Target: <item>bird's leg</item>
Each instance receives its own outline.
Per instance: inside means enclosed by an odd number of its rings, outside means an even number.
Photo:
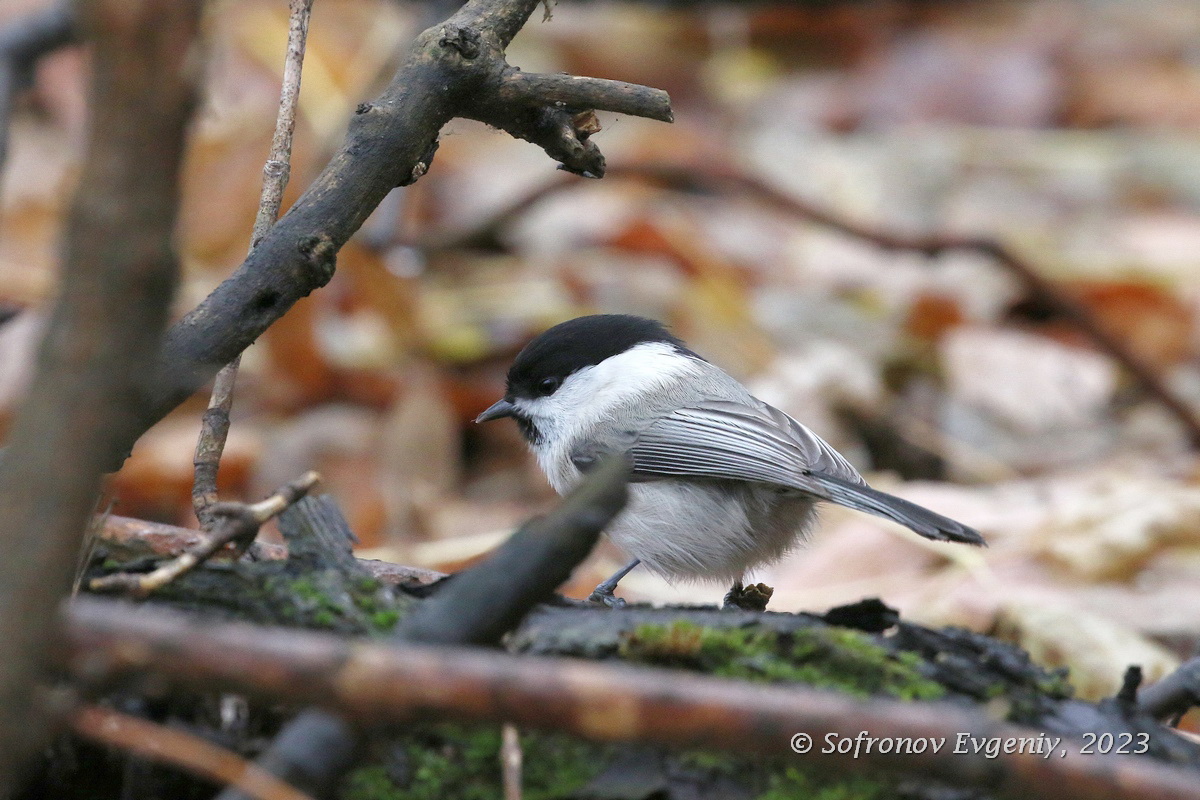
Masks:
[[[598,585],[589,597],[589,601],[613,608],[619,608],[626,605],[626,601],[614,595],[615,589],[622,578],[640,564],[640,559],[635,559]]]
[[[738,578],[724,597],[722,610],[738,610],[765,611],[768,603],[773,593],[773,588],[761,583],[753,584],[747,587],[744,586],[742,580]]]
[[[741,608],[737,604],[737,600],[744,591],[743,581],[740,578],[734,581],[730,589],[726,594],[723,600],[722,609],[732,609]]]

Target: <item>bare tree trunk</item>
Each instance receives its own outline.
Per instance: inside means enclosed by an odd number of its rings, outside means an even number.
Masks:
[[[176,282],[177,264],[171,245],[177,202],[177,180],[185,133],[202,64],[195,46],[202,0],[95,0],[81,7],[81,28],[95,49],[91,96],[92,121],[84,170],[68,223],[61,291],[39,355],[38,371],[17,420],[0,471],[0,648],[0,796],[8,795],[24,762],[44,743],[49,720],[35,699],[35,689],[43,672],[60,602],[69,592],[85,523],[95,501],[104,465],[112,463],[135,433],[150,391],[147,380],[161,337]]]

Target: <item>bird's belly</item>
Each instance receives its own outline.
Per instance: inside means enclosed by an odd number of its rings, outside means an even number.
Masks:
[[[813,499],[791,495],[785,495],[760,486],[731,482],[706,482],[659,481],[632,485],[629,505],[606,532],[617,545],[654,572],[670,579],[727,583],[740,579],[746,570],[778,560],[801,541],[814,516]]]

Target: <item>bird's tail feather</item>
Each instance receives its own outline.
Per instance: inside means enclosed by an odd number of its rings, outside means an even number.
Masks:
[[[867,486],[848,482],[819,472],[810,472],[807,476],[815,481],[828,501],[854,509],[877,515],[902,524],[927,539],[962,543],[986,547],[986,542],[978,532],[971,528],[904,499],[873,489]]]

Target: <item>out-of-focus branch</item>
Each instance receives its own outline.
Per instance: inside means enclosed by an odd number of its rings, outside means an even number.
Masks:
[[[703,748],[788,759],[815,769],[848,773],[874,771],[932,779],[1002,797],[1068,800],[1196,800],[1200,795],[1196,773],[1133,756],[1081,755],[1077,743],[1063,742],[1050,759],[1033,752],[961,752],[956,743],[961,733],[977,739],[1036,739],[1039,734],[948,705],[874,699],[868,702],[807,688],[757,685],[654,669],[413,644],[393,645],[348,641],[327,635],[204,622],[172,612],[141,610],[97,600],[77,600],[68,610],[69,668],[80,679],[96,685],[138,672],[184,687],[243,692],[267,698],[318,703],[363,724],[428,719],[512,723],[521,727],[562,731],[597,741],[643,741],[680,748]],[[852,741],[864,731],[877,738],[926,740],[938,737],[956,745],[915,751],[871,748],[828,753],[827,734]]]
[[[289,32],[276,125],[268,158],[264,165],[260,202],[251,236],[250,253],[277,219],[290,174],[290,160],[300,89],[304,56],[313,0],[290,0]],[[218,372],[208,407],[204,415],[194,457],[193,507],[202,527],[209,531],[216,523],[212,507],[218,502],[217,475],[229,429],[233,394],[240,362],[240,354]]]
[[[536,142],[571,170],[601,176],[605,165],[593,143],[582,141],[592,128],[573,123],[582,109],[563,109],[553,97],[544,97],[539,107],[529,95],[522,104],[505,104],[494,96],[510,68],[503,52],[540,0],[471,0],[445,21],[419,34],[406,61],[381,96],[358,107],[343,145],[307,191],[265,236],[235,274],[167,333],[155,372],[152,407],[126,445],[209,380],[301,298],[327,283],[333,275],[337,252],[393,188],[413,183],[430,168],[441,128],[453,117],[478,118]],[[598,82],[588,85],[588,97],[598,104],[607,86],[615,104],[629,93],[624,83]],[[658,118],[665,117],[664,100],[655,106]]]
[[[176,282],[177,264],[171,245],[177,205],[177,184],[185,133],[202,64],[196,46],[201,0],[95,0],[80,5],[80,29],[94,46],[90,129],[79,187],[67,221],[62,287],[38,355],[38,370],[14,424],[5,457],[0,462],[0,541],[4,541],[4,557],[0,559],[0,796],[8,796],[21,766],[43,745],[49,724],[33,700],[34,688],[46,666],[59,603],[69,592],[84,529],[98,492],[100,476],[136,432],[152,390],[152,368]]]
[[[143,758],[177,766],[214,781],[235,786],[254,800],[313,800],[310,796],[299,791],[236,754],[187,732],[167,727],[96,705],[85,705],[74,711],[69,718],[70,729],[77,735],[101,745],[129,752]]]
[[[4,172],[12,114],[17,94],[31,82],[34,68],[39,58],[76,41],[75,19],[71,1],[62,0],[54,5],[13,21],[0,32],[0,177]]]
[[[1193,446],[1200,446],[1200,413],[1175,393],[1156,369],[1117,335],[1110,331],[1091,311],[1042,274],[1037,266],[1002,243],[985,238],[950,235],[910,235],[884,230],[853,221],[785,193],[755,177],[736,170],[708,165],[677,166],[650,164],[629,164],[608,168],[608,177],[637,180],[678,191],[731,194],[751,197],[786,214],[809,221],[871,243],[883,249],[913,251],[933,257],[949,251],[973,251],[985,255],[1018,279],[1031,298],[1057,313],[1089,337],[1098,348],[1107,353],[1131,375],[1144,390],[1166,408],[1184,428]],[[443,238],[432,238],[419,244],[427,248],[471,246],[491,248],[497,246],[499,233],[543,198],[571,189],[577,182],[561,179],[548,182],[522,195],[484,223],[470,231]]]
[[[124,592],[140,598],[166,585],[205,562],[227,544],[234,542],[244,543],[254,539],[262,525],[305,496],[319,480],[319,474],[310,471],[300,478],[280,488],[275,494],[255,504],[231,503],[216,503],[210,509],[217,522],[205,538],[169,562],[148,573],[118,573],[92,579],[87,585],[91,592]]]
[[[1200,658],[1192,658],[1183,664],[1175,671],[1166,677],[1140,690],[1137,696],[1139,706],[1153,717],[1164,720],[1183,714],[1192,708],[1200,705]]]
[[[605,525],[623,509],[627,498],[628,465],[616,459],[591,471],[584,481],[552,512],[527,524],[483,562],[450,578],[436,595],[420,604],[395,630],[392,638],[400,641],[460,645],[492,645],[514,628],[534,606],[548,599],[592,549]],[[318,700],[323,709],[308,710],[287,725],[258,763],[273,773],[318,796],[323,796],[356,761],[364,743],[356,714],[345,716]],[[246,800],[243,794],[228,788],[216,800]]]

